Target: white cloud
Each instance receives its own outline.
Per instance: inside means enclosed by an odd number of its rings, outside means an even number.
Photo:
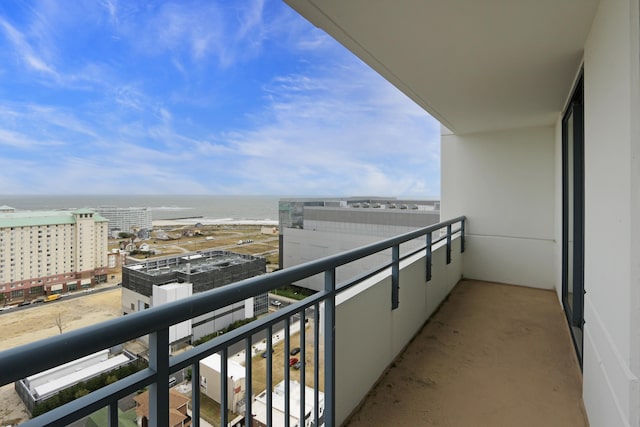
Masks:
[[[34,42],[0,17],[0,34],[6,34],[25,65],[39,74],[58,74],[49,80],[60,83],[53,90],[68,91],[80,101],[71,103],[37,100],[0,104],[0,185],[16,193],[161,193],[395,195],[437,196],[439,192],[439,125],[422,110],[316,28],[311,27],[290,11],[276,11],[262,0],[251,2],[166,2],[148,5],[152,15],[143,15],[139,5],[103,0],[91,18],[108,22],[117,37],[124,38],[137,57],[105,58],[104,63],[81,58],[76,65],[57,68],[46,60],[56,48],[36,49],[31,45],[45,46],[45,42]],[[231,123],[210,124],[225,107],[223,102],[236,94],[201,90],[202,73],[215,83],[217,77],[227,78],[239,68],[217,74],[198,66],[213,60],[221,69],[245,62],[252,67],[261,66],[260,55],[270,55],[265,46],[277,46],[297,54],[288,68],[263,86],[251,107]],[[180,86],[142,74],[127,73],[126,59],[153,59],[157,55],[173,74],[183,77]],[[70,19],[57,11],[56,19],[38,20],[33,30],[40,40],[57,20]]]
[[[395,90],[390,90],[388,83],[360,63],[326,70],[320,75],[291,75],[277,78],[267,90],[272,101],[252,131],[234,133],[227,136],[240,160],[234,165],[233,174],[237,180],[248,184],[235,186],[234,190],[260,185],[263,191],[279,194],[372,194],[438,196],[439,192],[439,127],[437,122],[411,101]]]
[[[56,72],[36,51],[27,40],[24,34],[18,30],[7,21],[0,17],[0,26],[8,39],[13,46],[15,53],[28,68],[36,71],[54,76],[58,76]]]

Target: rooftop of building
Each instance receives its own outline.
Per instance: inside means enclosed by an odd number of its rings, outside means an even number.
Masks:
[[[93,214],[93,220],[96,222],[108,222],[108,220],[94,211],[86,208],[71,210],[54,210],[32,211],[15,211],[7,212],[0,209],[0,228],[13,227],[23,227],[53,225],[72,224],[76,223],[76,219],[74,215],[79,214]]]
[[[285,425],[285,404],[286,400],[285,387],[285,382],[283,381],[275,386],[271,397],[272,401],[272,425]],[[267,407],[266,390],[255,397],[252,407],[254,419],[266,424],[267,418]],[[301,387],[299,382],[292,380],[289,383],[289,390],[290,408],[299,408],[301,399]],[[315,399],[315,391],[312,387],[304,386],[305,398],[305,414],[309,415],[314,411],[313,403]],[[290,425],[297,425],[299,418],[297,411],[293,410],[290,413]],[[322,414],[324,407],[324,393],[319,390],[319,413]]]
[[[102,211],[124,211],[122,212],[129,211],[149,211],[151,210],[147,207],[127,207],[107,206],[102,205],[92,209],[99,212]]]
[[[339,202],[343,202],[347,204],[358,203],[401,203],[424,204],[430,204],[439,203],[439,200],[433,199],[399,199],[395,197],[375,196],[363,196],[359,197],[321,197],[313,198],[311,197],[307,198],[303,197],[297,198],[283,198],[279,199],[279,202],[303,203],[307,202],[311,203],[316,202],[334,203]]]
[[[244,379],[246,376],[246,368],[230,358],[227,363],[227,377],[235,380]],[[219,373],[221,372],[221,359],[220,354],[215,353],[205,358],[200,361],[200,364],[205,366]]]
[[[140,271],[152,276],[166,274],[170,272],[180,272],[192,274],[202,272],[218,270],[234,265],[238,265],[254,261],[260,258],[254,256],[219,250],[210,250],[176,256],[165,257],[122,267],[125,269]]]

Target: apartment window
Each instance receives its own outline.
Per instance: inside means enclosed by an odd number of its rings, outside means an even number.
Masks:
[[[11,298],[18,298],[23,297],[24,293],[25,292],[21,289],[19,290],[15,290],[11,291]]]

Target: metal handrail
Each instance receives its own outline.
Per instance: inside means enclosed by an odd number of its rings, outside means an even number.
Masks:
[[[150,334],[150,367],[41,416],[59,422],[69,422],[91,413],[95,410],[108,405],[114,413],[113,401],[135,390],[151,384],[151,393],[158,399],[150,399],[153,413],[155,404],[168,402],[168,381],[162,381],[169,373],[188,366],[195,366],[199,360],[241,341],[257,331],[261,331],[310,307],[319,307],[320,302],[334,300],[337,293],[373,274],[364,275],[336,289],[335,276],[336,268],[365,257],[389,249],[393,251],[393,260],[379,268],[375,272],[392,267],[392,297],[394,310],[398,305],[398,278],[400,261],[426,248],[427,258],[427,280],[430,280],[431,247],[442,240],[447,239],[447,263],[450,257],[452,235],[459,234],[464,248],[465,217],[461,216],[388,239],[317,260],[193,295],[188,298],[80,329],[0,352],[0,385],[10,383],[95,352]],[[171,358],[164,354],[168,346],[168,330],[170,326],[274,289],[319,274],[325,273],[325,289],[297,303],[284,308],[273,314],[232,331],[186,352]],[[399,245],[423,236],[427,236],[426,245],[402,257],[399,256]],[[326,315],[325,326],[332,328],[335,307],[332,302]],[[443,228],[447,229],[447,236],[434,242],[431,237],[432,233]],[[332,396],[325,396],[326,413],[333,411]],[[460,229],[452,230],[451,225],[460,222]],[[331,342],[330,348],[330,360],[334,358]],[[325,425],[331,425],[331,412]],[[40,425],[28,421],[25,425]],[[332,366],[327,366],[325,370],[332,371]],[[334,381],[329,379],[329,390]]]

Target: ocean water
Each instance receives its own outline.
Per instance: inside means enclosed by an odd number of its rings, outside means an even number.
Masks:
[[[0,195],[0,205],[7,205],[19,210],[43,210],[70,209],[86,207],[93,208],[100,206],[131,207],[146,207],[151,209],[153,220],[163,220],[189,218],[195,218],[191,222],[199,222],[211,224],[220,223],[243,223],[278,224],[278,204],[279,196],[230,196],[208,195],[146,195],[141,196],[119,195],[106,195],[102,196],[88,195],[8,195],[4,196]]]

